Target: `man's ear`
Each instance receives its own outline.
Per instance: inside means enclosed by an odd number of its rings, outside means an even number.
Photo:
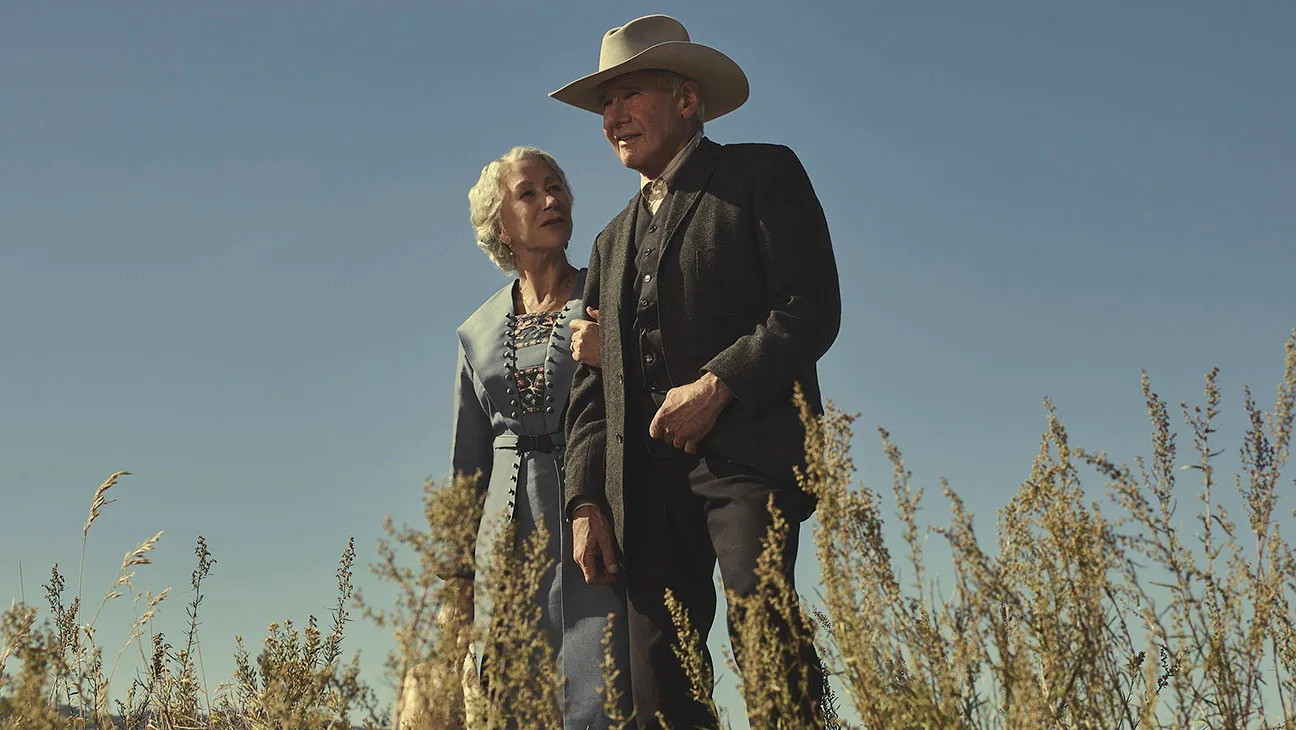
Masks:
[[[695,115],[698,100],[700,92],[700,87],[695,81],[689,80],[685,80],[681,86],[678,107],[682,116],[689,119]]]

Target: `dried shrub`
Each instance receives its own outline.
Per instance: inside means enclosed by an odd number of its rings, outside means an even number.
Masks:
[[[819,501],[815,543],[822,579],[815,640],[832,680],[822,704],[826,728],[1215,729],[1296,728],[1296,555],[1281,533],[1279,496],[1292,490],[1283,477],[1296,412],[1296,331],[1287,342],[1284,372],[1272,410],[1262,411],[1248,390],[1242,400],[1247,423],[1232,484],[1245,513],[1236,521],[1220,503],[1218,423],[1223,401],[1215,370],[1206,375],[1204,404],[1179,408],[1192,437],[1193,463],[1181,467],[1169,407],[1143,378],[1143,392],[1152,428],[1151,455],[1128,466],[1073,444],[1052,405],[1045,401],[1047,424],[1029,475],[998,514],[995,545],[980,541],[965,503],[947,482],[939,483],[952,515],[945,527],[919,524],[922,496],[888,432],[879,430],[882,450],[893,470],[889,496],[856,483],[850,451],[853,418],[831,406],[817,418],[802,405],[807,458],[798,483]],[[327,636],[313,619],[272,625],[257,657],[240,648],[235,678],[210,693],[196,673],[198,612],[204,579],[215,564],[200,537],[183,648],[172,646],[152,624],[167,595],[135,590],[134,580],[162,533],[129,552],[99,606],[131,594],[137,615],[106,669],[95,626],[98,613],[84,619],[80,574],[72,597],[56,565],[46,586],[47,619],[21,603],[4,612],[0,632],[0,728],[7,730],[190,728],[221,730],[348,727],[352,714],[364,714],[368,729],[390,722],[340,648],[351,599],[352,546],[344,552],[338,571],[338,601]],[[386,668],[401,688],[400,724],[409,728],[557,728],[561,678],[539,624],[535,590],[550,564],[543,532],[519,541],[509,525],[481,576],[495,616],[486,634],[472,629],[471,583],[450,576],[472,565],[482,503],[473,478],[426,486],[423,528],[387,526],[375,572],[398,589],[396,604],[382,610],[361,601],[365,614],[397,635]],[[747,709],[757,727],[784,727],[810,679],[791,651],[798,631],[809,630],[798,601],[775,568],[788,525],[776,514],[766,539],[756,596],[732,600]],[[691,669],[695,695],[715,708],[700,638],[676,610],[680,660]],[[122,653],[134,647],[145,665],[110,716],[109,690]],[[1179,515],[1184,471],[1200,480],[1193,495],[1201,504],[1188,529]],[[123,472],[115,473],[96,490],[83,534],[84,543]],[[934,578],[923,551],[931,536],[947,544],[951,563]],[[486,690],[478,684],[473,645],[490,645],[485,670]],[[1084,484],[1096,478],[1105,485],[1105,502],[1091,497]],[[615,705],[615,666],[608,662],[609,708]],[[892,557],[893,534],[904,542],[904,558]],[[399,550],[413,552],[414,568],[402,564]]]

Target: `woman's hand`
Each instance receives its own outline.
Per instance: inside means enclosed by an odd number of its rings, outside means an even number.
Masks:
[[[601,332],[598,320],[599,310],[587,307],[586,310],[589,320],[573,320],[570,326],[572,333],[572,353],[575,360],[590,367],[599,368],[601,364]]]
[[[473,604],[474,584],[472,580],[457,577],[447,579],[444,597],[437,616],[437,626],[444,631],[454,631],[456,635],[456,646],[462,649],[467,646],[473,620],[474,608]]]
[[[449,656],[421,662],[409,668],[403,680],[392,721],[393,730],[425,730],[432,727],[441,730],[461,730],[478,726],[471,720],[465,721],[466,716],[481,718],[482,690],[477,682],[475,656],[471,645],[473,614],[473,580],[453,577],[448,579],[441,595],[442,602],[436,617],[438,630],[453,632],[454,645]]]

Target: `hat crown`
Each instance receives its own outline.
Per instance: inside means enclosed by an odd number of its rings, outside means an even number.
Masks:
[[[580,78],[549,94],[561,102],[601,115],[605,108],[598,88],[620,75],[645,70],[661,70],[673,72],[697,84],[705,102],[705,121],[711,121],[740,107],[749,97],[749,83],[741,68],[730,58],[714,48],[693,42],[684,26],[674,18],[663,15],[651,15],[636,19],[607,31],[602,38],[598,71]]]
[[[653,46],[666,42],[689,42],[690,38],[687,31],[681,23],[672,17],[664,15],[650,15],[633,20],[622,26],[610,29],[604,36],[600,50],[599,69],[604,70],[620,64]]]

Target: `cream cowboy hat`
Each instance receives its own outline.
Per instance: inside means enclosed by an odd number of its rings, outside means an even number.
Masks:
[[[723,53],[707,46],[691,42],[687,31],[680,22],[666,15],[650,15],[633,20],[623,26],[610,29],[602,39],[598,72],[581,78],[551,93],[551,98],[599,114],[604,111],[596,87],[615,77],[638,70],[653,69],[672,71],[698,83],[706,112],[705,121],[710,121],[736,109],[747,100],[749,93],[748,79],[738,65]]]

